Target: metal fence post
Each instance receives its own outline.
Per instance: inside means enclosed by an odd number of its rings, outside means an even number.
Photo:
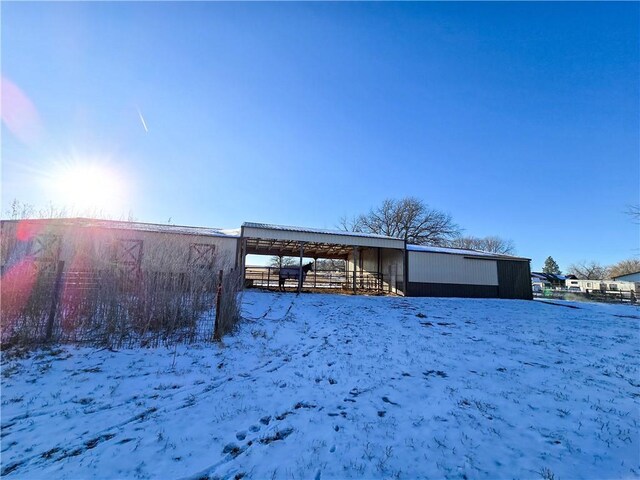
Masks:
[[[219,322],[221,302],[222,288],[223,274],[223,270],[220,270],[218,276],[218,286],[216,292],[216,307],[214,329],[214,339],[218,341],[221,337],[219,330]]]

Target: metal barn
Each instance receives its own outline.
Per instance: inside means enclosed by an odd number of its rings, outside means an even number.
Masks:
[[[530,259],[462,249],[407,245],[407,254],[408,286],[406,296],[474,297],[514,299],[533,299],[530,277]]]
[[[244,268],[246,254],[299,257],[301,266],[304,258],[318,259],[323,258],[342,259],[346,261],[346,272],[339,287],[353,291],[391,293],[410,296],[473,297],[517,299],[531,299],[530,260],[526,258],[461,249],[407,245],[403,239],[360,233],[252,223],[244,223],[241,229],[241,248],[239,252],[239,261]],[[274,279],[269,271],[267,279],[264,275],[253,285],[272,287]],[[304,285],[313,288],[316,284],[312,275]],[[297,287],[298,292],[303,286],[303,280],[299,279]]]
[[[3,270],[29,257],[40,271],[55,270],[59,261],[64,261],[67,269],[87,271],[116,267],[126,273],[136,274],[141,271],[178,274],[197,268],[202,269],[217,266],[221,268],[234,268],[239,237],[217,229],[118,221],[99,220],[82,218],[8,220],[0,222],[1,238],[1,258]]]
[[[217,268],[243,268],[248,286],[278,287],[278,272],[266,267],[257,277],[245,263],[248,254],[299,258],[299,267],[304,259],[344,259],[345,270],[323,280],[314,269],[309,276],[294,279],[297,285],[288,284],[296,289],[321,287],[367,293],[389,293],[410,296],[473,297],[532,299],[529,259],[469,250],[409,245],[402,239],[354,232],[326,230],[245,222],[239,231],[230,232],[217,229],[74,218],[64,219],[5,221],[0,222],[2,237],[1,259],[3,271],[27,257],[36,263],[38,270],[54,270],[59,261],[64,261],[67,269],[80,271],[116,268],[135,276],[137,272],[156,272],[180,277],[189,272],[211,270],[215,262]]]

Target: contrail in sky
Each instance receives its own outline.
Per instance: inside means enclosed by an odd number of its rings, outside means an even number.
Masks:
[[[148,128],[146,124],[145,120],[139,108],[137,108],[138,113],[142,124],[146,132],[148,133]]]

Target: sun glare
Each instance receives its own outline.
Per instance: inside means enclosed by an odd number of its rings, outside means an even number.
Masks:
[[[79,213],[86,213],[97,212],[110,213],[120,208],[124,191],[122,178],[118,175],[116,171],[105,166],[97,164],[78,164],[63,167],[52,177],[52,185],[56,198],[55,202],[70,208]]]

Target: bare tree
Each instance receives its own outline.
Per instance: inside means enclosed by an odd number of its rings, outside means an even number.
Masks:
[[[632,259],[623,260],[609,267],[609,272],[611,277],[615,277],[624,275],[634,273],[640,272],[640,259],[634,258],[630,258]]]
[[[319,259],[315,262],[314,269],[317,271],[323,271],[321,270],[330,271],[337,271],[344,272],[346,269],[345,260],[339,259]]]
[[[32,218],[35,216],[35,209],[33,205],[21,202],[15,198],[10,204],[9,208],[7,208],[5,213],[9,219],[14,220],[19,220],[23,219]]]
[[[504,239],[497,236],[480,237],[468,236],[463,236],[453,239],[450,243],[451,247],[475,250],[479,250],[487,252],[499,254],[512,255],[516,253],[514,242],[508,239]]]
[[[578,279],[593,280],[598,280],[610,278],[609,268],[600,264],[600,263],[593,261],[590,262],[582,261],[577,263],[573,264],[568,267],[567,273],[575,275]]]
[[[22,202],[18,199],[14,199],[5,211],[6,217],[11,220],[36,219],[45,219],[77,217],[82,217],[107,220],[113,220],[112,216],[108,213],[102,210],[93,208],[89,208],[82,210],[77,210],[73,208],[62,207],[55,205],[51,202],[43,207],[37,208],[33,205],[28,203]],[[130,209],[125,219],[124,215],[120,215],[120,221],[134,222],[137,221]]]
[[[350,218],[347,216],[342,216],[338,223],[337,228],[341,230],[355,232],[364,232],[363,227],[360,221],[360,217],[355,216]]]
[[[350,220],[344,217],[340,221],[339,227],[348,231],[362,232],[382,235],[404,239],[409,243],[421,245],[446,245],[448,241],[460,234],[460,227],[453,222],[452,218],[449,214],[430,208],[422,201],[413,197],[408,197],[398,200],[386,198],[380,206],[371,209],[369,213],[360,215]]]
[[[287,257],[271,256],[269,262],[269,266],[279,268],[290,266],[299,266],[299,257]]]
[[[625,215],[626,214],[631,217],[632,221],[637,224],[640,224],[640,204],[630,204],[625,211]]]

